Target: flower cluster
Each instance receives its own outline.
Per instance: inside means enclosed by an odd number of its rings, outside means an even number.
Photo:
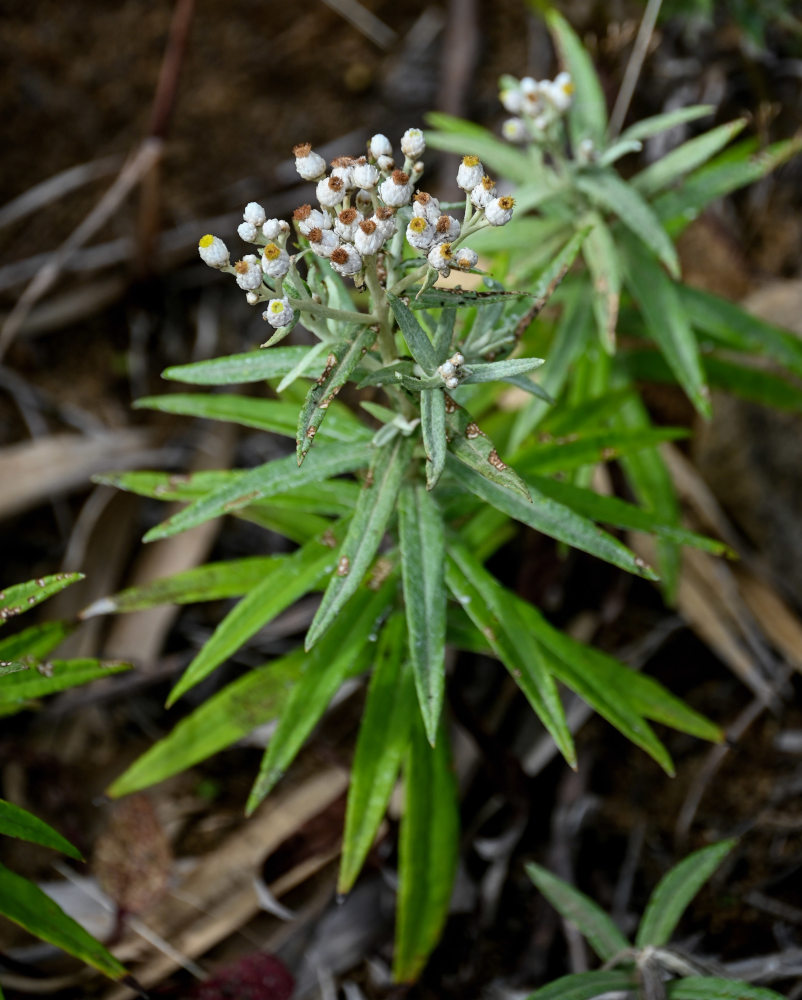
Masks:
[[[465,156],[458,169],[457,183],[467,196],[462,220],[448,213],[434,196],[415,188],[423,172],[424,135],[419,129],[410,128],[399,141],[404,161],[398,166],[388,137],[377,133],[368,141],[366,156],[339,156],[329,164],[306,142],[293,148],[296,170],[303,180],[314,183],[317,206],[305,204],[293,211],[292,224],[267,217],[264,208],[254,201],[246,205],[237,235],[256,249],[231,265],[228,247],[216,236],[206,235],[199,242],[199,255],[208,265],[233,274],[249,303],[267,302],[262,318],[278,331],[287,330],[313,301],[296,268],[305,254],[325,259],[334,271],[362,285],[372,277],[383,280],[386,290],[396,294],[412,284],[448,275],[451,269],[475,269],[479,255],[462,242],[481,227],[506,225],[512,215],[514,199],[499,193],[476,156]],[[417,267],[404,257],[404,236],[417,257],[426,258]],[[299,253],[289,253],[286,246],[294,228]]]
[[[571,105],[574,88],[569,72],[561,72],[552,80],[537,81],[531,77],[525,77],[519,80],[511,76],[503,76],[500,84],[500,100],[504,107],[513,117],[503,123],[502,133],[509,141],[522,143],[541,139],[554,123],[559,120]]]

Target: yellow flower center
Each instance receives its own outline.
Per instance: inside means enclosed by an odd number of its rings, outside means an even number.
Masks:
[[[478,155],[467,155],[463,157],[463,164],[467,167],[473,167],[477,166],[480,162]]]
[[[210,247],[213,243],[215,238],[212,234],[207,234],[202,237],[199,241],[199,247],[204,249]]]
[[[427,225],[426,218],[419,216],[414,216],[411,220],[409,225],[413,232],[420,234],[425,231]]]
[[[264,256],[269,260],[275,260],[279,258],[281,253],[280,249],[276,244],[271,242],[264,247]]]

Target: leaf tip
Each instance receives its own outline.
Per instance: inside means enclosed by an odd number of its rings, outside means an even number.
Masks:
[[[111,597],[104,597],[93,602],[78,614],[78,618],[82,620],[101,615],[113,613],[117,610],[118,605]]]

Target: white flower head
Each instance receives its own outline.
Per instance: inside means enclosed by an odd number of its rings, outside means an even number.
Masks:
[[[325,174],[326,164],[324,158],[313,151],[310,143],[302,143],[294,146],[292,151],[295,158],[295,167],[302,179],[309,181],[316,180]]]
[[[491,201],[485,208],[485,216],[488,222],[494,226],[501,226],[506,224],[512,218],[514,203],[514,198],[507,196],[502,196]]]
[[[392,156],[392,146],[388,138],[382,134],[376,134],[370,140],[368,146],[369,154],[373,159],[377,159],[381,156]]]
[[[469,270],[475,267],[478,261],[478,254],[473,250],[467,247],[462,247],[458,249],[455,258],[455,263],[456,267],[462,270]]]
[[[520,114],[523,106],[523,94],[519,86],[505,88],[500,94],[500,100],[505,110],[514,115]]]
[[[307,235],[312,250],[317,256],[326,257],[330,257],[332,253],[339,245],[340,241],[338,235],[332,230],[325,230],[318,228],[312,228]]]
[[[379,170],[374,164],[368,163],[366,157],[362,157],[353,164],[352,171],[353,184],[357,187],[370,190],[378,184],[380,177]]]
[[[408,174],[400,170],[394,170],[390,177],[383,181],[379,188],[379,194],[386,206],[399,207],[408,203],[413,194],[413,187]]]
[[[342,156],[331,161],[331,177],[338,177],[343,181],[346,190],[355,186],[353,175],[354,158],[346,156]]]
[[[266,245],[263,250],[261,262],[262,269],[266,275],[276,278],[283,278],[289,270],[290,262],[290,258],[286,251],[282,249],[276,244],[272,242]]]
[[[529,134],[524,120],[518,117],[513,117],[504,121],[501,131],[504,138],[508,141],[515,143],[521,143],[526,142],[529,138]]]
[[[356,208],[365,215],[373,208],[373,195],[369,190],[359,189],[353,199],[353,202]]]
[[[429,264],[447,277],[454,262],[451,247],[449,243],[439,243],[430,250],[427,256]]]
[[[570,106],[572,102],[574,90],[574,85],[568,72],[564,71],[557,75],[555,79],[544,84],[542,89],[546,98],[554,107],[557,111],[561,113],[567,110]]]
[[[334,231],[344,240],[352,242],[356,233],[358,226],[364,219],[363,215],[355,208],[351,207],[340,212],[334,223]]]
[[[262,268],[258,257],[252,254],[248,254],[240,260],[235,263],[234,268],[237,285],[245,291],[255,291],[261,286],[263,278]]]
[[[269,241],[277,239],[280,234],[285,231],[289,231],[289,225],[283,220],[279,220],[275,218],[265,220],[262,226],[262,236]]]
[[[475,207],[481,209],[486,207],[491,201],[497,197],[497,190],[494,182],[489,176],[485,175],[482,179],[472,190],[470,195],[471,201]]]
[[[264,209],[259,203],[253,202],[249,202],[245,207],[243,214],[243,218],[246,223],[250,223],[257,227],[262,225],[266,219],[266,214]]]
[[[407,227],[406,234],[406,238],[408,242],[415,250],[428,251],[432,244],[434,239],[435,231],[434,227],[423,215],[414,215]]]
[[[425,217],[432,225],[436,225],[437,221],[442,213],[438,199],[425,192],[419,192],[414,196],[412,207],[413,215]]]
[[[397,224],[395,214],[395,209],[385,206],[380,206],[373,215],[372,219],[376,224],[382,235],[384,242],[388,239],[396,232]]]
[[[407,159],[414,162],[422,156],[426,147],[424,135],[420,129],[414,128],[409,128],[403,135],[400,143],[401,149]]]
[[[434,228],[435,229],[434,242],[439,243],[450,243],[456,240],[460,234],[461,230],[460,222],[454,217],[444,214],[438,218]]]
[[[198,246],[199,255],[204,262],[209,266],[216,268],[222,268],[228,265],[230,260],[230,255],[225,243],[217,237],[210,234],[207,234],[200,239]]]
[[[393,158],[394,157],[381,155],[377,159],[377,166],[383,175],[390,175],[395,168],[395,162]]]
[[[338,273],[344,276],[353,276],[363,269],[363,263],[361,255],[355,247],[348,243],[342,243],[337,249],[333,251],[329,259],[332,267]]]
[[[331,208],[339,204],[344,198],[347,192],[347,186],[341,177],[335,176],[324,177],[319,180],[316,187],[316,196],[322,207]]]
[[[268,322],[271,326],[277,329],[290,324],[293,319],[293,311],[287,297],[269,299],[267,307],[261,317]]]
[[[302,235],[307,236],[313,228],[328,229],[332,228],[332,220],[329,213],[314,209],[308,204],[296,209],[293,214],[293,218],[297,225]]]
[[[259,230],[255,224],[248,222],[243,222],[238,226],[237,231],[238,234],[243,241],[253,243],[257,242],[259,238]]]
[[[368,219],[359,224],[354,240],[354,245],[356,249],[363,257],[376,254],[381,248],[384,242],[384,239],[381,231],[373,219]]]
[[[458,169],[457,176],[457,185],[464,191],[469,192],[478,184],[480,183],[484,175],[484,169],[477,155],[466,155],[463,158]]]

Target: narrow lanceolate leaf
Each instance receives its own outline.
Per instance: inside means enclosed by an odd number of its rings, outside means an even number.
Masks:
[[[341,611],[335,623],[325,637],[309,652],[304,655],[299,678],[283,705],[277,726],[262,760],[259,773],[249,796],[246,811],[251,814],[282,777],[323,714],[345,678],[365,668],[375,654],[375,644],[369,640],[393,598],[397,585],[396,574],[392,574],[377,591],[362,587]]]
[[[680,302],[674,285],[652,258],[641,252],[636,242],[630,238],[623,238],[626,283],[642,312],[649,332],[660,348],[676,377],[699,413],[707,418],[711,413],[709,396],[696,339]]]
[[[87,683],[93,680],[131,669],[130,664],[94,659],[74,659],[72,660],[54,660],[34,666],[28,670],[5,676],[0,683],[0,709],[21,704],[28,700],[45,696]]]
[[[10,618],[23,613],[75,582],[85,578],[82,573],[60,573],[54,575],[46,576],[7,587],[0,592],[0,626],[4,625]]]
[[[332,624],[349,598],[356,592],[376,553],[388,524],[395,511],[396,500],[413,445],[412,439],[398,436],[386,446],[375,451],[364,485],[357,501],[347,535],[339,551],[335,571],[327,587],[320,605],[306,636],[306,648],[310,649]]]
[[[0,799],[0,834],[13,837],[54,849],[78,860],[82,860],[82,855],[71,843],[49,825],[19,806]]]
[[[501,459],[493,443],[481,430],[466,411],[445,393],[446,420],[451,456],[491,484],[518,497],[525,503],[530,499],[529,491],[520,476]]]
[[[578,173],[576,180],[577,187],[587,195],[596,206],[614,213],[626,227],[664,263],[673,277],[678,278],[680,273],[678,256],[672,242],[652,208],[634,189],[611,170],[596,170]]]
[[[437,483],[444,468],[447,449],[446,424],[446,408],[444,390],[436,389],[426,389],[421,392],[421,429],[426,459],[426,467],[427,489],[432,490]]]
[[[480,630],[495,654],[507,668],[550,734],[569,765],[575,766],[576,758],[573,742],[556,686],[546,667],[540,650],[533,636],[524,626],[514,607],[513,595],[498,583],[462,545],[450,545],[446,576],[449,589],[475,626]]]
[[[402,488],[399,498],[399,533],[403,587],[410,654],[419,703],[428,739],[434,746],[442,707],[445,684],[445,650],[446,598],[444,580],[445,543],[442,516],[434,499],[422,484],[407,484]]]
[[[432,343],[428,335],[418,322],[411,310],[400,298],[391,295],[388,296],[393,313],[414,359],[429,376],[434,373],[439,363]]]
[[[520,469],[522,476],[527,477],[532,473],[542,474],[569,471],[586,465],[615,460],[623,456],[649,448],[666,441],[678,440],[690,436],[687,428],[650,427],[641,429],[621,430],[610,428],[600,431],[569,433],[567,437],[537,442],[515,457],[516,467]]]
[[[349,341],[332,346],[326,360],[326,367],[310,389],[299,414],[296,438],[296,452],[299,465],[303,462],[330,406],[358,363],[371,346],[376,337],[376,331],[371,328],[364,328]],[[365,433],[361,436],[363,440],[371,434],[365,427]]]
[[[127,971],[123,965],[37,886],[0,864],[0,913],[32,934],[90,965],[114,980],[127,976]]]
[[[436,357],[444,357],[448,354],[452,341],[457,313],[457,310],[453,308],[444,308],[438,320],[435,332],[434,345]]]
[[[308,346],[294,346],[260,350],[168,368],[162,374],[163,378],[192,384],[211,385],[221,385],[240,384],[261,381],[286,375],[301,362],[308,353]],[[305,372],[307,377],[318,377],[325,366],[324,361],[318,361]]]
[[[781,994],[767,988],[754,986],[745,982],[713,977],[688,977],[665,984],[668,1000],[786,1000]]]
[[[534,300],[527,315],[519,324],[519,331],[522,335],[530,321],[542,310],[563,280],[570,269],[590,231],[590,227],[586,227],[574,234],[570,239],[549,262],[547,266],[538,276],[532,292]]]
[[[410,725],[415,712],[415,696],[413,675],[406,657],[403,615],[395,614],[390,618],[380,634],[375,663],[360,726],[351,772],[337,892],[346,894],[353,886],[375,838],[391,796],[409,743]]]
[[[636,989],[637,979],[634,971],[614,970],[597,970],[597,971],[572,974],[560,978],[530,994],[525,1000],[593,1000],[604,995]]]
[[[648,579],[656,579],[654,572],[628,548],[600,529],[592,522],[576,513],[566,506],[556,502],[531,489],[532,501],[525,500],[516,493],[490,481],[448,455],[447,464],[452,475],[468,490],[516,520],[561,541],[587,552],[630,572]]]
[[[684,143],[647,167],[635,176],[630,183],[645,197],[650,198],[670,185],[680,177],[696,169],[705,163],[731,141],[745,127],[746,119],[738,119],[707,132]]]
[[[644,118],[623,131],[620,136],[621,141],[629,139],[640,140],[648,138],[674,127],[711,114],[715,111],[715,105],[696,105]]]
[[[264,399],[219,393],[209,394],[174,393],[169,395],[141,398],[134,403],[135,408],[145,408],[171,413],[234,422],[241,425],[295,438],[298,421],[298,408],[295,403],[285,400]],[[371,435],[370,430],[363,425],[343,406],[329,408],[324,435],[331,440],[352,441],[356,438],[369,439]]]
[[[496,362],[484,363],[471,363],[463,368],[467,376],[461,380],[466,383],[477,383],[499,381],[513,376],[525,374],[538,368],[544,363],[544,359],[534,358],[515,358]]]
[[[167,699],[167,707],[207,676],[271,620],[318,584],[330,571],[336,560],[333,545],[337,543],[334,533],[330,539],[314,539],[283,560],[274,563],[270,571],[263,574],[262,578],[225,617],[189,665]]]
[[[583,138],[590,138],[598,150],[604,147],[607,129],[607,112],[605,98],[596,72],[587,50],[569,24],[553,7],[546,13],[546,20],[556,44],[564,67],[569,71],[575,88],[568,116],[572,145],[575,151]]]
[[[138,587],[132,587],[115,595],[97,600],[79,614],[83,620],[97,615],[138,611],[169,603],[183,604],[237,597],[247,593],[280,565],[288,557],[282,556],[254,557],[208,564],[166,577]]]
[[[558,911],[562,917],[568,920],[579,930],[602,961],[606,963],[631,947],[630,943],[607,914],[592,900],[574,887],[560,879],[544,868],[533,863],[525,865],[527,874],[540,891]]]
[[[609,229],[599,218],[586,237],[582,250],[593,284],[593,309],[602,345],[608,353],[615,353],[616,331],[620,299],[621,281],[620,267],[617,248]]]
[[[322,454],[313,456],[299,469],[295,456],[287,456],[240,473],[219,488],[192,503],[186,508],[147,533],[144,540],[151,541],[171,536],[214,518],[240,509],[260,499],[279,494],[333,476],[352,471],[365,465],[364,450],[351,444],[332,443]]]
[[[291,653],[250,671],[209,698],[179,723],[168,735],[157,742],[132,764],[106,791],[113,797],[121,797],[150,786],[189,768],[242,739],[259,726],[271,721],[278,716],[300,674],[304,658],[303,650],[295,649]]]
[[[401,822],[399,852],[399,883],[393,968],[395,982],[408,982],[417,979],[441,935],[448,913],[459,850],[459,816],[456,784],[451,765],[449,743],[446,732],[441,732],[434,749],[429,743],[420,720],[416,718],[412,726],[412,737],[404,772],[405,806]]]
[[[636,936],[636,947],[641,948],[648,946],[660,947],[668,943],[686,907],[736,844],[736,839],[729,839],[694,852],[669,871],[661,880],[651,895]]]
[[[27,662],[41,660],[50,654],[74,629],[74,625],[66,622],[54,621],[39,624],[0,640],[0,661],[23,660]]]

